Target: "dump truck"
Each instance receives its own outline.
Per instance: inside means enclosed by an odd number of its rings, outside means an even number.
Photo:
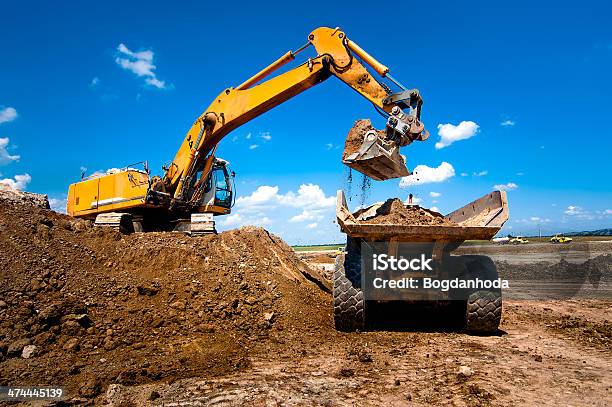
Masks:
[[[85,178],[69,186],[67,201],[67,214],[81,218],[94,219],[97,225],[137,231],[158,230],[177,230],[192,233],[204,233],[215,232],[213,216],[230,214],[234,199],[233,177],[228,162],[215,156],[218,145],[229,133],[251,120],[333,76],[341,80],[369,102],[386,121],[385,129],[360,135],[356,151],[342,163],[378,181],[410,175],[405,156],[400,154],[400,148],[413,142],[426,140],[429,134],[420,120],[423,101],[418,90],[407,88],[390,74],[390,69],[378,61],[352,40],[339,28],[320,27],[309,33],[306,44],[293,51],[288,51],[278,59],[236,87],[229,87],[220,92],[192,125],[171,162],[163,167],[163,176],[152,176],[146,161]],[[265,79],[311,46],[316,53],[297,66],[271,78]]]
[[[344,253],[336,258],[333,280],[333,310],[335,326],[340,331],[364,330],[375,316],[367,313],[374,302],[389,301],[399,301],[414,302],[421,301],[448,302],[461,308],[464,318],[463,325],[469,331],[479,333],[493,333],[497,331],[501,317],[502,299],[497,271],[491,259],[487,256],[473,255],[456,256],[451,254],[466,240],[489,240],[495,236],[509,217],[506,191],[494,191],[444,216],[441,224],[424,225],[401,222],[377,224],[368,223],[368,218],[372,217],[384,203],[380,203],[352,212],[348,209],[344,191],[337,192],[336,218],[342,232],[348,236]],[[458,291],[458,296],[452,296],[448,293],[435,291],[399,289],[383,291],[375,290],[369,266],[373,256],[390,256],[401,257],[403,250],[431,260],[434,265],[425,277],[422,272],[411,272],[410,276],[417,284],[425,278],[443,279],[452,277],[483,281],[481,285],[491,287],[483,289],[475,288]],[[390,275],[388,280],[399,284],[407,276],[403,275]]]

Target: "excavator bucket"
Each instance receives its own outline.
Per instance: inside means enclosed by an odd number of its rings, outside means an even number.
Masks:
[[[370,120],[358,120],[351,129],[346,140],[342,160],[344,164],[360,172],[373,179],[381,181],[389,179],[402,177],[410,175],[410,172],[406,166],[406,161],[404,156],[400,155],[398,143],[392,140],[387,140],[385,131],[377,130],[372,127]]]

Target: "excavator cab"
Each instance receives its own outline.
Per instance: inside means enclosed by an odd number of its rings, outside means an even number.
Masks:
[[[232,187],[233,183],[231,174],[234,174],[229,169],[229,164],[227,161],[217,158],[213,167],[211,175],[211,181],[214,185],[215,192],[214,197],[214,205],[225,208],[230,209],[232,205],[233,192]]]
[[[233,203],[233,181],[232,179],[233,173],[229,168],[229,162],[220,158],[215,157],[214,162],[203,189],[203,193],[202,198],[199,203],[199,207],[206,212],[211,212],[215,214],[229,214]]]

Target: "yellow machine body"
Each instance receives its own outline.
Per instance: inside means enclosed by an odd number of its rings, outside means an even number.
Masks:
[[[68,214],[79,217],[92,217],[101,212],[120,211],[137,207],[143,206],[149,187],[149,176],[145,171],[126,169],[117,172],[99,176],[94,176],[69,186],[67,205]]]

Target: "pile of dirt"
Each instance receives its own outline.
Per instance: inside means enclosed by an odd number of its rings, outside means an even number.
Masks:
[[[0,200],[0,385],[21,384],[60,383],[73,397],[94,398],[110,383],[127,385],[187,377],[225,374],[249,366],[250,354],[260,347],[273,347],[284,338],[308,343],[315,332],[322,334],[333,330],[328,288],[319,274],[301,262],[282,240],[260,228],[247,228],[196,238],[176,233],[157,233],[122,235],[114,231],[94,228],[89,221],[78,220],[31,205]]]
[[[447,219],[442,215],[434,211],[429,210],[416,205],[410,205],[406,206],[399,198],[392,198],[384,202],[376,211],[376,215],[361,222],[368,224],[397,224],[408,225],[431,226],[456,226],[457,224]]]
[[[371,130],[376,131],[381,137],[385,137],[385,130],[378,130],[373,127],[371,121],[368,119],[360,119],[362,120],[357,120],[353,126],[349,131],[347,138],[345,142],[345,146],[343,152],[342,159],[345,160],[349,156],[354,153],[358,151],[362,144],[364,139],[367,132]]]
[[[50,208],[48,199],[47,195],[27,192],[16,190],[5,184],[0,184],[0,200],[7,203],[31,205],[46,209]]]

